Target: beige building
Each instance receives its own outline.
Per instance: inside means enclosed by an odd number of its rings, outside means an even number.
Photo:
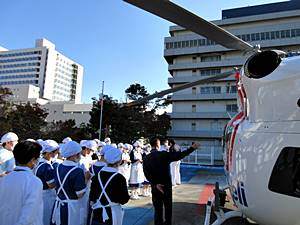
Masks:
[[[199,141],[202,145],[201,152],[196,152],[188,158],[186,158],[186,162],[201,164],[207,163],[212,164],[222,160],[223,156],[222,143],[222,138],[224,127],[228,121],[237,111],[237,93],[234,76],[212,83],[198,86],[177,92],[170,96],[172,103],[171,123],[172,127],[168,135],[176,140],[180,145],[187,145],[194,141]],[[211,21],[253,45],[260,44],[263,49],[278,49],[287,52],[300,51],[300,4],[296,1],[292,1],[226,10],[222,10],[223,20]],[[201,78],[215,75],[232,70],[233,67],[241,67],[249,56],[241,52],[234,50],[230,50],[207,39],[178,26],[171,26],[169,30],[170,36],[165,38],[165,45],[164,56],[169,65],[168,69],[172,77],[168,79],[168,83],[172,87]]]
[[[12,91],[11,101],[19,103],[25,103],[27,102],[40,104],[42,108],[46,109],[49,114],[46,118],[47,122],[58,121],[65,121],[70,119],[74,119],[77,126],[83,123],[87,124],[90,119],[89,113],[92,108],[92,104],[81,104],[83,72],[83,67],[77,63],[55,50],[55,45],[46,39],[38,39],[34,48],[11,50],[0,47],[0,86],[7,87]]]
[[[37,39],[34,48],[19,49],[13,50],[9,50],[2,47],[0,49],[0,85],[7,87],[26,85],[33,85],[40,88],[39,97],[52,101],[74,101],[76,104],[81,102],[82,83],[83,77],[83,67],[79,64],[65,56],[56,50],[54,44],[45,39]]]

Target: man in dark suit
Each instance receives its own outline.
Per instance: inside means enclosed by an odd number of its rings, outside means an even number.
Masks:
[[[147,179],[151,183],[152,191],[152,200],[155,212],[154,213],[154,225],[172,225],[172,185],[170,171],[170,164],[171,162],[180,160],[191,153],[198,148],[199,148],[200,144],[194,143],[188,150],[180,152],[174,152],[158,151],[160,148],[160,140],[157,138],[152,138],[150,142],[152,148],[151,153],[146,156],[143,162],[144,173]],[[165,210],[165,223],[163,220],[163,207]]]

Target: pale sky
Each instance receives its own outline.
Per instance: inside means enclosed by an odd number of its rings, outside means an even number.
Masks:
[[[84,75],[82,97],[82,102],[89,103],[92,97],[97,97],[101,90],[102,79],[105,83],[104,93],[118,100],[125,100],[125,89],[134,83],[139,83],[145,86],[149,93],[168,88],[167,80],[170,76],[167,69],[167,64],[163,56],[164,38],[168,36],[169,26],[173,24],[130,5],[120,0],[53,0],[46,1],[28,0],[23,1],[17,0],[1,0],[0,5],[0,46],[10,49],[27,48],[34,47],[35,40],[39,38],[46,38],[55,44],[58,51],[84,66]],[[174,2],[209,20],[216,20],[221,19],[221,10],[225,9],[283,1],[283,0],[216,0],[207,1],[193,0],[176,0]]]

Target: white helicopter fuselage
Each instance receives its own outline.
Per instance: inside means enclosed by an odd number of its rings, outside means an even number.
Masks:
[[[240,210],[248,217],[261,225],[300,225],[300,197],[296,197],[285,193],[279,193],[270,189],[270,180],[276,164],[280,155],[285,147],[288,152],[289,147],[300,148],[300,109],[299,105],[300,91],[300,56],[283,59],[277,69],[270,74],[262,78],[258,79],[249,78],[243,75],[244,71],[241,72],[241,82],[245,91],[245,96],[242,96],[244,103],[244,111],[237,117],[232,119],[227,128],[227,132],[231,129],[226,149],[226,171],[231,193],[235,203]],[[280,180],[280,176],[278,175],[274,182],[285,182],[285,179]]]

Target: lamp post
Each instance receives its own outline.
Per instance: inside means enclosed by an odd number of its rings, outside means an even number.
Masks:
[[[99,140],[101,140],[101,136],[102,124],[102,119],[103,109],[103,105],[104,97],[103,99],[104,95],[103,97],[104,93],[104,81],[102,81],[102,85],[101,100],[101,106],[100,113],[99,128]]]

